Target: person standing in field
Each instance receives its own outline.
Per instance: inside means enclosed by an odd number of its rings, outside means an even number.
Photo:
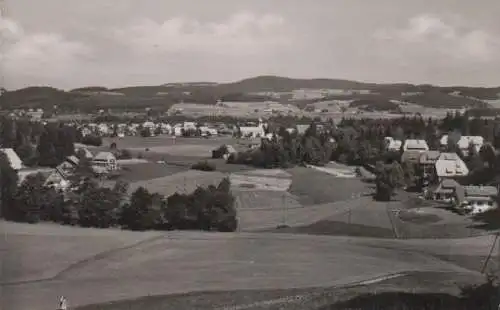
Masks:
[[[67,305],[67,301],[65,297],[63,296],[61,296],[59,301],[59,305],[57,310],[66,310],[68,309]]]

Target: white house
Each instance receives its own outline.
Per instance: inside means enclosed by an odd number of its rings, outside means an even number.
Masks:
[[[93,158],[92,163],[93,168],[98,171],[106,170],[107,171],[114,171],[118,169],[117,161],[115,156],[110,152],[100,152]]]
[[[5,154],[10,164],[11,168],[17,171],[21,170],[24,167],[22,162],[21,160],[15,151],[11,148],[2,148],[0,151],[1,152]]]
[[[400,140],[395,139],[391,137],[385,137],[384,139],[386,146],[386,150],[389,151],[398,151],[400,150],[402,145],[402,141]]]
[[[218,133],[217,129],[208,127],[209,126],[201,126],[200,129],[202,135],[207,135],[216,136]]]
[[[463,196],[459,197],[460,206],[474,213],[479,213],[498,207],[496,202],[496,198],[498,194],[498,189],[493,186],[464,186]]]
[[[239,127],[240,132],[242,137],[260,138],[265,136],[265,124],[259,118],[259,124],[256,126],[243,126]]]
[[[463,160],[455,153],[441,153],[438,159],[435,164],[436,171],[437,177],[441,180],[447,178],[451,178],[462,177],[468,175],[469,171],[467,166]]]
[[[184,122],[183,125],[184,130],[196,130],[197,128],[196,123],[194,122]]]
[[[479,151],[484,143],[484,138],[481,136],[462,136],[458,142],[457,143],[458,147],[463,153],[466,157],[468,155],[469,147],[472,145],[477,153]]]
[[[461,136],[459,140],[457,141],[457,145],[464,155],[467,156],[469,148],[472,144],[475,149],[478,152],[485,142],[483,137],[481,136]],[[440,140],[440,143],[441,147],[447,147],[448,145],[448,135],[443,135]]]
[[[408,139],[404,141],[403,150],[406,151],[419,151],[424,152],[429,150],[429,147],[426,141],[421,139]]]

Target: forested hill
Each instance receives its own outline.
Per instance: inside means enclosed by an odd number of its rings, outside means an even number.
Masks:
[[[179,101],[213,104],[219,99],[230,101],[257,101],[273,99],[265,94],[255,94],[267,92],[289,92],[299,89],[329,89],[359,91],[364,91],[363,95],[355,93],[346,96],[345,94],[329,95],[327,99],[346,99],[370,101],[393,100],[402,100],[428,107],[452,108],[463,107],[489,107],[485,100],[494,100],[499,99],[500,87],[488,88],[458,86],[454,87],[442,87],[430,85],[416,85],[404,83],[398,84],[378,84],[336,79],[297,79],[275,76],[259,76],[231,83],[220,84],[208,82],[182,83],[171,83],[155,86],[134,86],[111,89],[99,86],[84,87],[66,91],[50,87],[29,87],[17,90],[5,91],[0,98],[0,109],[27,108],[50,108],[55,105],[63,109],[95,110],[97,108],[120,108],[135,109],[147,107],[159,107],[166,108]]]

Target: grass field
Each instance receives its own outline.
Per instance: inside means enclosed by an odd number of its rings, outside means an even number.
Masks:
[[[236,141],[233,137],[212,137],[208,139],[202,138],[194,138],[177,137],[173,140],[171,135],[159,135],[161,136],[149,137],[146,138],[138,136],[128,136],[121,138],[103,138],[103,146],[109,146],[112,142],[116,143],[119,149],[141,149],[159,147],[178,145],[201,145],[218,147],[222,144],[230,144]]]
[[[492,243],[492,237],[456,240],[450,243],[445,240],[398,240],[281,234],[169,232],[160,237],[156,234],[84,229],[42,225],[33,226],[9,223],[5,228],[7,242],[4,249],[4,262],[11,268],[17,268],[22,274],[10,274],[6,280],[49,278],[44,281],[36,281],[13,285],[2,285],[2,300],[16,310],[50,309],[59,295],[66,295],[74,306],[92,303],[133,298],[141,296],[211,290],[268,289],[342,285],[395,273],[409,271],[428,271],[471,272],[466,269],[436,258],[439,255],[485,255]],[[139,244],[130,247],[133,234]],[[45,274],[45,270],[51,270],[52,276]]]
[[[120,179],[129,182],[134,182],[141,181],[169,176],[174,174],[188,170],[188,168],[176,165],[160,164],[153,162],[149,162],[145,163],[140,163],[131,165],[123,166],[121,172]]]
[[[350,179],[346,178],[338,178],[326,173],[312,169],[303,167],[295,167],[286,171],[292,175],[292,183],[290,187],[289,192],[298,197],[301,204],[308,205],[328,203],[351,198],[353,193],[363,193],[368,191],[366,184],[355,178]]]
[[[318,310],[318,308],[351,300],[360,294],[383,293],[409,291],[416,294],[434,293],[438,291],[451,296],[456,296],[461,286],[473,283],[482,283],[482,278],[471,279],[470,275],[460,274],[452,274],[444,272],[413,272],[400,277],[392,278],[375,283],[355,285],[347,287],[307,288],[272,290],[250,290],[219,292],[207,292],[148,297],[100,305],[91,305],[78,308],[78,310],[141,310],[145,309],[158,310],[227,309],[244,309],[251,310],[274,309],[309,310]]]
[[[256,190],[263,191],[267,190],[272,191],[286,191],[292,183],[292,179],[263,176],[252,175],[248,175],[240,173],[233,173],[230,177],[231,184],[235,189],[242,190]]]
[[[149,190],[151,192],[158,193],[167,197],[177,192],[182,193],[191,193],[198,187],[206,187],[209,185],[218,185],[223,178],[229,176],[220,172],[206,172],[195,170],[187,170],[187,171],[176,173],[168,176],[157,178],[144,180],[130,183],[129,191],[131,192],[142,186]]]

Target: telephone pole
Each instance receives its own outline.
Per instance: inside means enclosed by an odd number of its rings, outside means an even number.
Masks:
[[[282,208],[283,206],[282,213],[282,225],[284,226],[286,225],[287,217],[286,218],[287,208],[285,194],[283,194],[282,197]]]
[[[495,238],[492,245],[489,253],[484,263],[482,268],[481,273],[484,273],[486,269],[487,265],[492,254],[494,249],[495,249],[499,235],[500,233],[496,233],[495,236]]]

